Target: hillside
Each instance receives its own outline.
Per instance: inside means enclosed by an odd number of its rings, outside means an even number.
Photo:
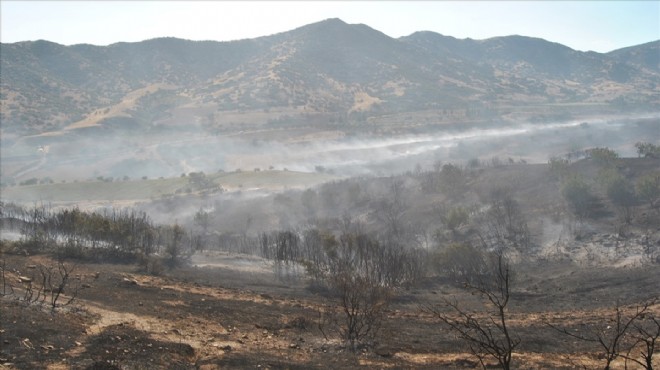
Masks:
[[[261,368],[320,369],[404,368],[409,369],[465,369],[478,367],[480,358],[489,369],[497,367],[492,357],[479,358],[464,349],[472,343],[444,324],[427,307],[449,310],[451,301],[469,311],[473,321],[497,333],[496,312],[484,297],[460,280],[479,274],[473,267],[498,231],[506,232],[507,238],[494,242],[505,249],[514,273],[507,295],[506,325],[520,344],[513,352],[513,368],[544,369],[604,368],[606,359],[598,341],[579,340],[549,326],[553,325],[580,335],[602,334],[605,341],[621,333],[620,318],[635,324],[620,336],[620,346],[610,368],[624,368],[629,358],[641,361],[645,343],[638,340],[636,328],[657,331],[660,268],[660,214],[650,201],[633,202],[631,222],[623,220],[625,210],[613,203],[600,178],[605,165],[592,157],[565,164],[563,179],[547,164],[479,164],[463,169],[450,165],[388,177],[351,178],[310,189],[250,198],[188,195],[139,205],[146,213],[107,208],[92,215],[76,208],[66,210],[37,206],[24,212],[13,204],[1,203],[3,233],[0,242],[0,308],[5,319],[0,333],[2,366],[12,369],[51,368],[175,368],[184,369]],[[359,282],[363,270],[389,274],[408,267],[421,274],[404,284],[395,283],[378,310],[367,311],[371,306],[351,306],[370,319],[375,331],[355,348],[346,341],[347,305],[336,290],[319,285],[311,266],[349,251],[345,256],[376,264],[351,263]],[[593,213],[578,221],[562,192],[567,179],[580,175],[594,196]],[[660,171],[658,158],[621,158],[609,164],[637,189],[644,178]],[[201,242],[180,258],[189,264],[169,265],[171,230],[182,230],[181,250],[187,251],[194,239]],[[53,301],[45,282],[62,280],[56,271],[71,273],[64,293]],[[465,212],[465,218],[452,226],[447,216],[452,209]],[[286,248],[296,251],[301,263],[283,260]],[[116,182],[97,187],[100,193],[125,186]],[[525,245],[511,243],[520,232],[530,237]],[[469,245],[476,247],[467,259],[451,252],[470,252]],[[31,221],[50,227],[46,236]],[[167,223],[152,224],[148,215]],[[371,302],[368,290],[358,290]],[[656,352],[651,365],[660,365]],[[107,225],[94,232],[93,224]],[[93,244],[84,239],[96,234]],[[227,183],[225,175],[214,180]]]
[[[658,41],[602,54],[576,51],[562,45],[535,38],[511,36],[480,40],[461,40],[429,32],[419,32],[395,40],[365,25],[345,23],[338,19],[330,19],[283,33],[254,39],[229,42],[196,42],[171,38],[155,39],[134,43],[118,43],[107,46],[79,45],[65,46],[42,40],[0,45],[2,135],[5,140],[29,134],[94,127],[124,128],[133,127],[208,125],[214,127],[237,123],[317,118],[318,124],[337,122],[361,122],[395,113],[434,110],[464,110],[464,115],[456,120],[488,112],[497,115],[506,107],[534,104],[594,104],[601,109],[640,108],[653,111],[658,105],[660,75],[657,58]]]

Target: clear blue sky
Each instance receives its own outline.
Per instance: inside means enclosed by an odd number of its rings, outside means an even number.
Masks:
[[[363,23],[392,37],[401,37],[417,31],[426,30],[460,38],[482,39],[515,34],[543,38],[549,41],[558,42],[578,50],[604,52],[660,39],[660,1],[419,1],[289,1],[194,1],[28,1],[0,0],[1,26],[0,41],[4,43],[43,39],[67,45],[82,43],[105,45],[121,41],[132,42],[158,37],[169,36],[193,40],[209,40],[224,41],[263,36],[285,31],[328,18],[340,18],[348,23]]]

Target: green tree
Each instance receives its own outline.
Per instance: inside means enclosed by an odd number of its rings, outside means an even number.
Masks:
[[[592,159],[597,163],[602,166],[611,166],[615,164],[619,157],[618,153],[611,149],[604,147],[605,148],[596,147],[598,148],[593,148],[586,151],[587,156]]]
[[[561,187],[561,192],[569,207],[579,220],[582,220],[592,215],[596,199],[589,184],[580,176],[573,176],[564,180]]]
[[[564,178],[568,175],[569,164],[569,160],[564,158],[556,157],[551,157],[548,162],[550,172],[552,177],[558,180],[562,180]]]
[[[209,227],[213,217],[211,213],[203,210],[201,207],[196,213],[194,216],[194,223],[202,230],[203,234],[203,235],[207,235]]]
[[[636,185],[637,193],[640,199],[649,203],[649,205],[657,207],[660,206],[660,172],[654,172],[642,176],[639,178]]]
[[[186,234],[184,228],[177,224],[169,227],[164,230],[166,235],[166,243],[165,252],[167,257],[167,261],[170,267],[174,267],[182,263],[183,261],[188,255],[185,250],[183,241]]]
[[[444,164],[440,172],[440,178],[439,178],[441,190],[447,194],[451,197],[457,197],[461,195],[465,192],[466,178],[463,170],[459,167],[455,165],[448,163],[450,164]]]
[[[469,220],[469,214],[466,208],[462,207],[455,207],[444,210],[441,216],[441,220],[445,227],[455,234],[460,227],[466,224]]]
[[[619,211],[619,212],[626,224],[630,224],[632,222],[634,205],[636,205],[637,201],[633,185],[620,174],[614,170],[607,170],[599,176],[605,189],[605,192],[612,203]]]
[[[647,142],[637,142],[635,145],[638,153],[638,157],[643,157],[660,158],[660,146]]]

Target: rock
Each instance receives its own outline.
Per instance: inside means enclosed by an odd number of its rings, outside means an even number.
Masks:
[[[384,346],[380,346],[380,347],[375,348],[374,353],[382,357],[386,357],[387,358],[392,357],[394,353],[393,352],[391,349]]]
[[[298,349],[299,347],[300,346],[296,343],[290,343],[289,348],[292,349]]]
[[[133,279],[124,278],[123,277],[122,282],[131,285],[138,285],[138,284],[137,280]]]
[[[475,368],[479,366],[479,364],[477,361],[473,361],[466,359],[459,359],[455,361],[454,364],[462,368]]]

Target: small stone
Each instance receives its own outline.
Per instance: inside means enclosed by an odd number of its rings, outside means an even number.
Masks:
[[[387,357],[385,358],[392,357],[393,353],[392,352],[389,348],[385,347],[379,347],[375,349],[375,351],[373,352],[382,357]]]

